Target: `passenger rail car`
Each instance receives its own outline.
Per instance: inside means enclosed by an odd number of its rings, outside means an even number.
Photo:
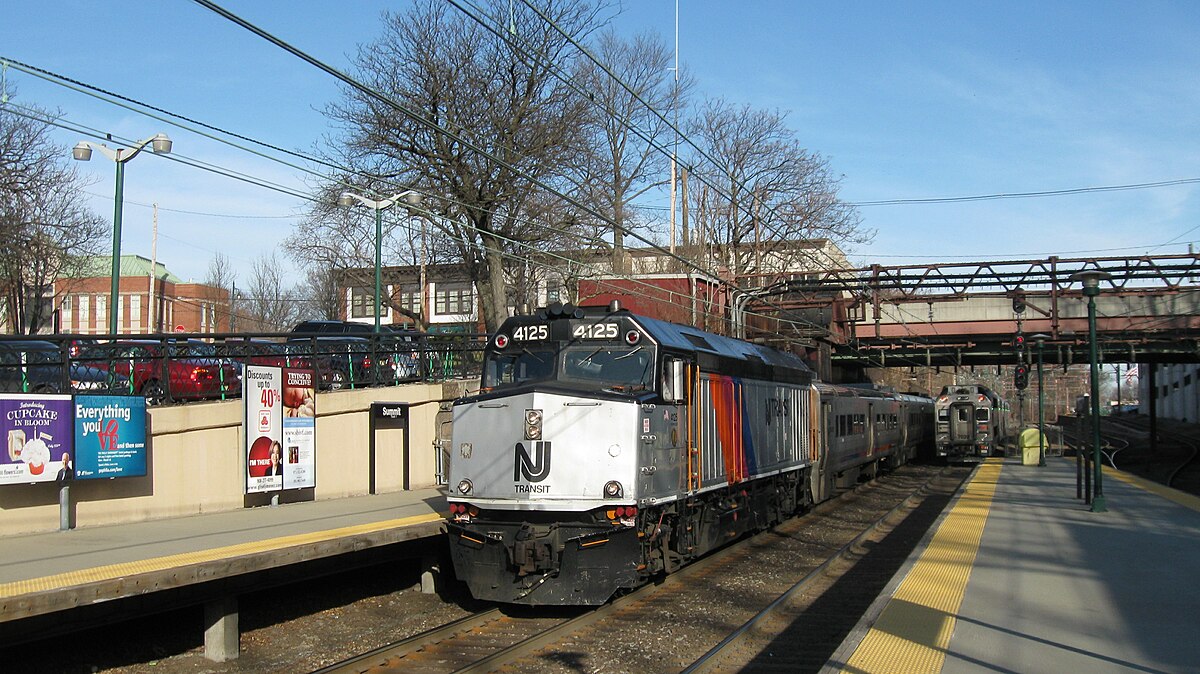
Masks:
[[[477,599],[539,605],[593,605],[671,571],[745,533],[770,526],[843,488],[911,458],[918,443],[932,440],[932,401],[926,398],[819,384],[799,356],[631,313],[614,306],[584,309],[554,304],[536,315],[509,318],[487,344],[481,392],[454,402],[448,528],[454,569]]]
[[[988,387],[976,384],[945,386],[935,401],[936,417],[936,450],[937,456],[951,462],[977,462],[1000,453],[1000,446],[1008,434],[1008,407],[1004,400]]]

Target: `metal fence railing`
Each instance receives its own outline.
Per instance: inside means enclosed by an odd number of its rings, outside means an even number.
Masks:
[[[255,334],[237,333],[218,334],[128,335],[100,339],[85,335],[61,335],[30,337],[0,336],[0,392],[78,393],[146,396],[149,405],[236,398],[241,395],[241,374],[243,364],[313,369],[319,390],[355,389],[479,376],[486,334],[439,334],[386,332],[349,335],[290,333]]]

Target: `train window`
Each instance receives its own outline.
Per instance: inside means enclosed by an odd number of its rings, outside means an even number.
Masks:
[[[975,417],[976,421],[980,421],[985,422],[989,420],[989,410],[986,408],[977,408],[975,412]]]
[[[944,408],[937,410],[937,416],[939,421],[949,421],[949,410]]]
[[[523,348],[519,352],[491,354],[484,368],[484,387],[491,388],[504,385],[522,384],[528,382],[548,379],[554,376],[555,353],[552,349],[542,348]]]
[[[567,378],[602,382],[610,385],[633,388],[647,389],[651,387],[653,371],[653,352],[642,347],[616,347],[604,345],[598,347],[584,346],[568,347],[564,352],[563,375]]]
[[[970,417],[968,413],[968,408],[962,407],[956,409],[958,415],[958,422],[966,422],[970,420]]]

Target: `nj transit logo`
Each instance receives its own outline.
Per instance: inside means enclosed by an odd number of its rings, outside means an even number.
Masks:
[[[551,459],[551,443],[547,441],[534,441],[533,446],[533,456],[527,451],[522,443],[516,443],[514,481],[526,480],[530,482],[540,482],[546,479],[550,471]]]

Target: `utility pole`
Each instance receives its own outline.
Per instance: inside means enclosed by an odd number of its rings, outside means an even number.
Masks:
[[[152,241],[152,252],[151,267],[149,277],[149,313],[148,317],[149,331],[152,333],[162,332],[157,328],[156,317],[156,308],[157,300],[156,283],[157,279],[156,262],[157,233],[158,225],[158,210],[157,203],[153,203],[153,210]]]

